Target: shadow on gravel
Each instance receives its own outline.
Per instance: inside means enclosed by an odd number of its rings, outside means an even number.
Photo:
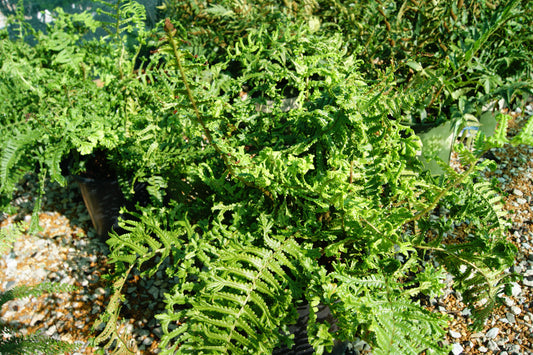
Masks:
[[[33,256],[40,253],[45,259],[34,265],[35,270],[45,269],[46,274],[41,277],[42,281],[65,283],[77,286],[78,290],[71,293],[48,294],[28,300],[16,301],[5,305],[0,315],[4,317],[6,311],[15,316],[8,323],[16,329],[24,329],[27,333],[42,332],[49,336],[69,341],[83,343],[81,353],[91,354],[94,350],[87,347],[87,341],[98,334],[92,330],[94,323],[104,312],[110,298],[111,293],[113,266],[108,263],[107,256],[109,250],[106,244],[96,235],[76,181],[69,177],[67,186],[63,187],[56,183],[47,183],[43,197],[39,222],[42,229],[33,238],[25,238],[25,244],[29,239],[37,250],[42,246],[41,251],[17,252],[17,265],[36,263]],[[164,310],[164,292],[168,292],[170,285],[163,272],[159,272],[150,279],[140,278],[138,272],[133,271],[123,288],[126,298],[121,310],[120,319],[126,323],[127,330],[134,338],[138,348],[143,354],[157,353],[156,348],[162,332],[154,317]],[[34,176],[26,176],[16,189],[13,204],[19,212],[12,220],[17,221],[27,220],[33,209],[38,191],[38,183]],[[23,282],[10,282],[10,286]],[[50,254],[49,261],[44,254]],[[29,311],[22,312],[22,306]],[[56,255],[61,255],[60,261]]]

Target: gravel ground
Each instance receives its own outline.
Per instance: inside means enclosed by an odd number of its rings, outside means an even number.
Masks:
[[[2,308],[0,314],[3,321],[18,329],[21,333],[40,332],[56,338],[78,343],[82,346],[76,354],[92,354],[95,350],[89,346],[88,339],[94,335],[91,329],[93,323],[104,310],[110,296],[108,288],[112,283],[105,277],[112,269],[106,260],[107,245],[96,237],[76,184],[71,180],[66,188],[53,184],[49,184],[40,216],[41,231],[35,236],[24,234],[17,240],[9,253],[0,256],[0,291],[4,291],[16,285],[25,284],[31,285],[46,281],[60,282],[78,286],[78,291],[72,293],[46,295],[8,302]],[[453,354],[524,354],[533,355],[533,215],[532,207],[533,185],[533,146],[505,147],[491,151],[491,157],[497,161],[499,168],[494,172],[487,172],[487,177],[500,180],[504,203],[504,209],[508,211],[511,225],[507,236],[520,250],[514,265],[509,271],[522,275],[524,280],[513,283],[511,296],[503,296],[504,303],[488,320],[484,329],[474,334],[467,328],[471,322],[469,310],[462,304],[460,294],[450,291],[432,304],[435,309],[453,315],[446,341],[453,345]],[[129,300],[123,307],[122,316],[125,321],[124,329],[137,346],[138,354],[156,354],[161,330],[153,317],[163,309],[163,295],[170,285],[162,274],[157,274],[151,279],[142,279],[134,273],[124,287]],[[9,228],[15,220],[28,220],[36,187],[35,181],[30,178],[19,185],[15,202],[24,212],[15,216],[0,215],[0,228]],[[519,109],[514,115],[510,135],[525,121]],[[533,115],[533,102],[525,108],[525,116]]]

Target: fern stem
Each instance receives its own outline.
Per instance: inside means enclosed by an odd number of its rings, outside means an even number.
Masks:
[[[462,182],[467,177],[474,171],[476,164],[472,163],[466,172],[460,175],[460,177],[446,188],[442,190],[432,203],[425,209],[421,211],[403,223],[406,224],[419,220],[421,217],[430,212],[436,207],[439,202],[450,190],[454,188]]]
[[[188,83],[185,72],[181,62],[181,56],[178,50],[176,42],[174,39],[175,30],[169,18],[166,18],[164,28],[168,35],[168,39],[172,47],[173,53],[178,66],[179,71],[187,93],[188,98],[193,108],[197,121],[201,126],[208,141],[215,149],[217,153],[221,156],[227,168],[230,175],[231,175],[244,184],[249,187],[256,188],[260,190],[266,196],[272,201],[274,201],[272,194],[267,190],[250,182],[243,179],[236,174],[227,155],[223,153],[220,147],[215,142],[209,129],[202,118],[191,90]]]

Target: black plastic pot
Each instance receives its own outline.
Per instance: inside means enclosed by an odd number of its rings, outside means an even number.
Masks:
[[[116,227],[121,207],[126,203],[117,180],[104,180],[75,176],[81,191],[83,199],[90,216],[97,235],[102,239],[106,238],[113,227]]]

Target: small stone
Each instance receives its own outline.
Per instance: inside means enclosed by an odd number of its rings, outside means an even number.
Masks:
[[[488,349],[486,347],[482,346],[481,345],[478,349],[479,352],[484,353],[488,352]]]
[[[514,190],[513,188],[513,194],[517,196],[521,197],[523,196],[523,192],[520,190],[515,188]]]
[[[57,329],[55,325],[53,325],[45,331],[45,333],[48,337],[52,337],[53,336],[57,333]]]
[[[472,314],[470,309],[468,308],[466,308],[461,311],[461,315],[467,317],[467,316],[471,316]]]
[[[511,312],[515,315],[517,315],[521,314],[522,310],[517,306],[512,306],[511,308]]]
[[[521,292],[522,292],[521,288],[519,284],[515,282],[513,282],[511,288],[511,292],[512,296],[516,297],[520,296]]]
[[[519,354],[521,350],[520,346],[515,344],[506,344],[505,349],[512,354],[514,353]]]
[[[526,204],[527,202],[527,200],[523,198],[517,198],[516,201],[519,205]]]
[[[44,313],[38,313],[34,314],[29,325],[33,327],[34,326],[38,323],[42,321],[45,317]]]
[[[459,332],[451,330],[449,330],[449,335],[453,338],[457,339],[461,338],[461,334]]]
[[[494,340],[490,340],[487,342],[487,346],[490,351],[495,352],[499,351],[500,349],[496,342],[492,341]]]
[[[514,324],[516,321],[515,316],[514,314],[510,312],[506,312],[506,318],[505,318],[509,323]]]
[[[157,298],[159,294],[159,289],[157,287],[153,286],[149,288],[148,293],[149,293],[155,298]]]
[[[150,335],[150,331],[146,329],[142,329],[138,331],[138,336],[142,338],[148,337]]]
[[[153,332],[155,336],[161,338],[161,337],[163,334],[162,328],[160,326],[153,328]]]
[[[153,342],[153,338],[152,338],[148,336],[149,337],[147,337],[143,340],[142,344],[146,346],[150,346]]]
[[[525,279],[523,281],[524,286],[531,287],[533,287],[533,281]]]
[[[508,307],[511,307],[515,305],[515,301],[512,299],[508,297],[504,297],[503,300],[504,304]]]
[[[463,353],[464,349],[459,343],[454,343],[452,346],[452,351],[453,355],[459,355]]]
[[[493,327],[495,328],[491,328],[485,335],[486,338],[488,339],[492,339],[496,338],[499,333],[499,328],[497,327]]]

